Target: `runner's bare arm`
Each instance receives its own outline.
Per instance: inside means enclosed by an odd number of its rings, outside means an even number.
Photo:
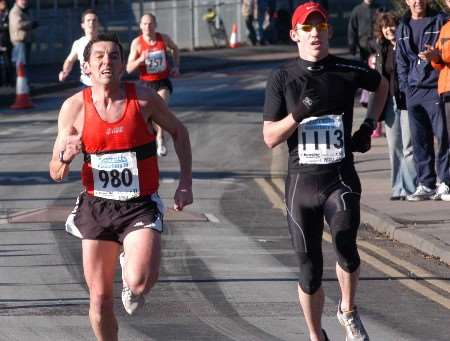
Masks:
[[[51,160],[49,166],[51,178],[56,181],[61,181],[69,174],[70,163],[81,151],[81,130],[82,128],[78,118],[83,109],[83,105],[80,99],[80,94],[76,94],[68,99],[64,102],[60,111],[58,119],[58,134],[55,141]],[[63,152],[62,158],[65,162],[60,161],[61,152]]]
[[[179,73],[180,59],[180,55],[178,46],[175,43],[170,37],[170,36],[163,34],[162,36],[164,41],[166,45],[172,52],[174,63],[174,65],[171,71],[172,75],[173,76],[177,77]]]
[[[126,71],[130,74],[134,72],[139,66],[141,64],[145,61],[146,54],[145,53],[139,54],[139,52],[137,46],[138,39],[137,38],[132,41],[130,48],[130,51],[126,67]]]
[[[171,135],[180,165],[180,175],[179,184],[174,197],[175,202],[174,209],[178,210],[182,210],[184,206],[191,204],[193,202],[192,187],[192,163],[191,148],[189,134],[186,128],[168,108],[164,100],[154,92],[149,92],[147,88],[137,87],[137,95],[140,100],[141,108],[142,108],[145,120],[151,119],[159,125]]]
[[[384,76],[382,77],[377,89],[369,96],[368,108],[367,111],[366,118],[378,121],[378,119],[381,115],[383,111],[388,93],[388,83]]]
[[[297,127],[298,123],[293,118],[292,114],[290,114],[281,120],[277,121],[264,121],[263,126],[263,135],[265,144],[270,148],[273,148],[285,141],[290,137]]]
[[[74,65],[77,60],[77,56],[76,51],[75,52],[73,48],[68,56],[64,61],[62,69],[58,75],[59,81],[64,81],[68,76],[72,70]]]

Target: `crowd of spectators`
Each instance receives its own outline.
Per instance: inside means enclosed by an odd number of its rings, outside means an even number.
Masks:
[[[348,28],[348,40],[350,52],[355,56],[358,52],[362,62],[368,62],[372,54],[376,56],[376,69],[389,80],[390,89],[382,119],[385,124],[391,167],[391,181],[392,189],[391,200],[402,200],[417,201],[433,199],[450,201],[449,145],[448,122],[450,113],[449,96],[449,65],[448,44],[450,27],[448,14],[444,10],[438,11],[429,6],[429,2],[425,0],[406,0],[407,10],[400,18],[395,12],[388,12],[378,6],[374,0],[363,0],[351,13]],[[450,9],[450,0],[445,0],[446,6]]]

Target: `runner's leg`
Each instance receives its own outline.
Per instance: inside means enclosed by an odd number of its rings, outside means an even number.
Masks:
[[[169,103],[170,95],[170,93],[169,89],[165,88],[162,88],[157,91],[157,92],[160,97],[162,97],[167,104]]]
[[[305,320],[309,330],[310,336],[311,341],[321,340],[322,331],[321,324],[321,320],[323,309],[325,297],[323,288],[321,287],[314,293],[311,295],[304,293],[299,284],[298,288],[298,292],[300,304],[304,314]]]
[[[336,190],[329,194],[324,207],[325,217],[330,229],[332,236],[333,245],[337,255],[338,261],[336,265],[336,271],[342,295],[341,302],[341,309],[346,310],[351,310],[354,306],[354,301],[359,275],[360,258],[358,253],[356,241],[358,229],[360,224],[360,197],[361,189],[359,179],[353,167],[344,170],[341,176],[340,185]]]
[[[323,269],[322,243],[323,223],[323,213],[321,208],[315,207],[312,203],[317,201],[316,191],[317,185],[313,178],[305,177],[295,173],[287,175],[286,182],[286,207],[288,215],[288,225],[292,243],[298,258],[300,271],[298,289],[298,295],[301,306],[309,332],[310,339],[313,341],[320,341],[322,336],[321,319],[324,302],[324,292],[321,284]]]
[[[160,233],[150,229],[139,229],[126,235],[123,243],[125,256],[124,276],[126,284],[134,295],[142,295],[148,293],[156,282],[159,276],[159,272],[161,255],[161,240]]]
[[[120,250],[120,244],[110,241],[88,240],[82,240],[82,247],[84,275],[89,289],[90,299],[89,317],[94,333],[99,341],[118,341],[118,328],[117,321],[114,315],[113,305],[114,297],[113,292],[115,271],[118,257]]]
[[[355,305],[355,297],[359,276],[360,268],[351,273],[347,272],[341,268],[337,262],[336,265],[336,272],[341,291],[341,309],[344,311],[348,311],[352,310]]]

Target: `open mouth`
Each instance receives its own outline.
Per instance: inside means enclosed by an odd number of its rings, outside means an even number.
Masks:
[[[108,69],[106,70],[101,71],[101,75],[108,76],[112,76],[112,71]]]

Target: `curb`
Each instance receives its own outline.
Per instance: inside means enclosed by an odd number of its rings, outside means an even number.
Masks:
[[[450,266],[450,251],[445,243],[422,232],[413,227],[398,223],[389,216],[382,213],[366,205],[361,204],[361,222],[369,225],[374,230],[385,235],[392,240],[411,246],[423,253],[438,258],[443,262]]]

